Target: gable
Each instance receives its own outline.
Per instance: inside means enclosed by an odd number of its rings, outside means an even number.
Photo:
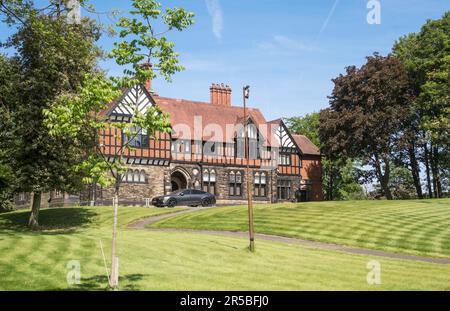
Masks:
[[[147,107],[152,106],[155,104],[151,96],[144,86],[140,85],[137,85],[126,90],[121,98],[117,102],[115,106],[110,111],[108,115],[111,119],[118,121],[126,121],[134,115],[135,111],[138,111],[142,113],[146,113]]]
[[[276,129],[274,135],[276,141],[281,148],[290,148],[295,149],[296,145],[294,141],[289,133],[287,129],[281,121],[279,125]]]

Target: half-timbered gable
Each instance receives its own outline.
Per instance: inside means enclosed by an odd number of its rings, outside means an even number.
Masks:
[[[136,133],[128,144],[132,149],[127,148],[123,149],[125,162],[128,164],[151,165],[169,165],[171,155],[170,148],[171,138],[169,134],[157,132],[154,137],[150,137],[145,129],[132,128],[133,133]],[[111,122],[129,122],[132,117],[136,112],[145,113],[148,107],[155,105],[155,102],[149,91],[142,85],[127,88],[119,99],[108,106],[108,109],[103,112],[104,116]],[[102,130],[100,134],[100,145],[102,146],[104,155],[111,157],[116,154],[123,148],[124,142],[129,138],[118,127],[111,126]]]
[[[271,125],[274,139],[273,148],[277,148],[277,170],[279,175],[290,175],[301,176],[302,158],[302,152],[300,147],[295,140],[288,129],[285,124],[281,119],[278,119],[273,121],[269,122]]]

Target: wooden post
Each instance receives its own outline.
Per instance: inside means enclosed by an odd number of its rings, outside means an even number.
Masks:
[[[119,285],[119,260],[117,256],[116,255],[116,245],[117,229],[117,225],[118,203],[118,197],[116,194],[113,199],[114,217],[113,224],[112,243],[111,268],[111,272],[110,285],[111,289],[117,289]]]
[[[254,235],[253,212],[251,178],[249,166],[249,142],[247,120],[247,115],[246,100],[249,96],[249,86],[245,86],[243,90],[244,115],[244,127],[245,137],[244,142],[245,150],[246,168],[247,188],[248,208],[249,230],[249,248],[252,253],[255,249],[254,240]]]

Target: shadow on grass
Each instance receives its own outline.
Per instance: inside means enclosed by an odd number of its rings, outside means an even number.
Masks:
[[[42,209],[39,214],[40,229],[36,231],[31,231],[27,226],[31,211],[23,212],[15,212],[3,214],[0,214],[0,231],[5,230],[5,231],[22,232],[36,232],[48,234],[70,233],[87,226],[92,222],[92,218],[96,216],[97,214],[91,210],[80,207],[78,208],[62,208]]]
[[[98,290],[96,291],[109,290],[108,282],[108,278],[104,275],[99,275],[88,278],[81,278],[81,284],[73,287],[74,288],[68,289],[71,291]],[[127,291],[135,291],[140,289],[134,284],[127,284],[123,286],[120,284],[132,282],[136,282],[141,280],[146,276],[143,274],[129,274],[125,275],[119,277],[119,289]]]

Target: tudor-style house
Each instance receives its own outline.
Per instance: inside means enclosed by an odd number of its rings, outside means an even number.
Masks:
[[[150,198],[182,189],[200,189],[215,194],[218,203],[238,203],[245,200],[247,193],[245,147],[245,125],[248,132],[248,142],[249,164],[251,171],[251,181],[254,201],[275,202],[295,199],[305,201],[322,199],[321,162],[319,150],[306,136],[291,134],[281,119],[267,121],[258,109],[248,107],[245,121],[243,107],[231,105],[231,90],[228,86],[213,84],[210,88],[210,102],[200,102],[159,96],[151,90],[151,82],[141,85],[125,90],[122,97],[109,104],[103,115],[111,120],[126,122],[132,117],[132,113],[137,106],[142,113],[150,105],[157,105],[163,111],[169,114],[172,130],[171,134],[157,134],[156,139],[149,137],[144,130],[131,142],[134,150],[126,150],[125,157],[130,169],[123,176],[120,191],[120,201],[131,203],[138,203]],[[114,154],[114,148],[120,148],[124,136],[116,128],[104,130],[101,134],[104,153]],[[112,200],[113,187],[103,189],[96,187],[95,199],[102,201]]]
[[[210,102],[202,102],[164,97],[160,96],[151,90],[151,80],[145,84],[126,89],[121,97],[110,103],[101,115],[113,121],[128,122],[136,107],[143,113],[149,105],[157,105],[163,111],[169,114],[172,130],[171,134],[157,133],[156,137],[149,137],[144,130],[136,129],[139,134],[130,142],[134,149],[125,151],[125,159],[130,169],[122,176],[119,199],[122,204],[144,204],[154,197],[182,189],[201,189],[215,195],[218,204],[244,203],[247,198],[245,143],[245,129],[247,127],[249,168],[254,202],[276,202],[294,200],[303,201],[322,200],[321,161],[319,150],[307,137],[290,133],[282,119],[267,121],[258,108],[247,108],[247,118],[244,120],[244,108],[231,104],[231,90],[228,86],[213,84],[210,88]],[[127,138],[116,128],[102,130],[100,137],[104,154],[114,155],[114,149],[122,147],[122,141]],[[113,196],[113,187],[104,188],[98,186],[91,187],[80,195],[80,202],[88,202],[94,199],[96,204],[110,204]]]

